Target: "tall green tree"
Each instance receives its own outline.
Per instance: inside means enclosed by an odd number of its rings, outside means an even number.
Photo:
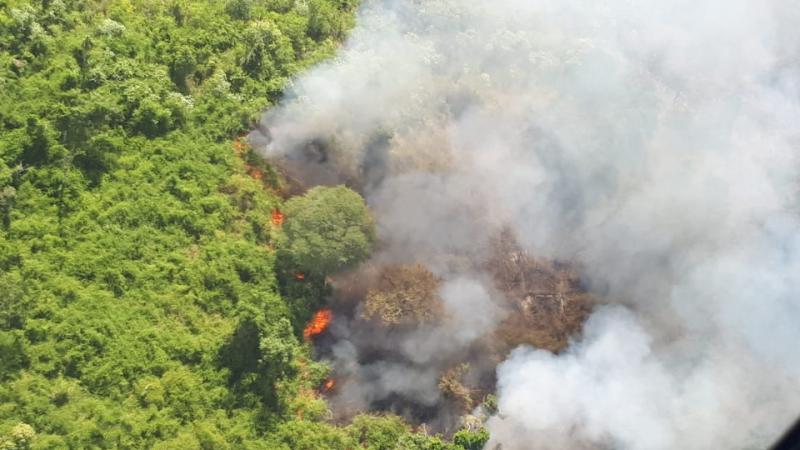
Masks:
[[[285,247],[285,254],[295,266],[302,270],[322,274],[333,273],[353,266],[365,260],[370,254],[375,238],[375,228],[374,221],[364,201],[359,194],[344,186],[335,187],[315,187],[302,196],[290,199],[286,204],[285,210],[287,217],[284,229],[287,240]]]

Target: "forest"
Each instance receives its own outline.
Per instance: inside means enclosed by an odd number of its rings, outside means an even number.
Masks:
[[[357,0],[0,0],[0,331],[0,449],[124,448],[185,449],[263,449],[478,450],[489,438],[484,428],[466,429],[445,436],[424,432],[391,413],[359,414],[346,422],[334,421],[321,389],[331,368],[315,359],[302,331],[327,291],[326,276],[366,260],[375,242],[375,225],[360,195],[345,187],[320,187],[290,198],[282,192],[281,174],[254,153],[244,138],[265,109],[279,102],[293,76],[331,57],[354,25]]]

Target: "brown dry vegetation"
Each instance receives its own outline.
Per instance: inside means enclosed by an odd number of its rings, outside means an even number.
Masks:
[[[463,412],[469,411],[475,406],[473,396],[474,390],[466,385],[464,378],[470,368],[469,363],[463,363],[445,371],[439,378],[438,387],[446,399],[456,404],[457,408]]]
[[[378,320],[386,326],[397,325],[411,325],[429,323],[441,317],[442,311],[442,304],[437,292],[442,281],[422,265],[392,265],[383,267],[379,275],[376,287],[369,290],[363,303],[362,318],[369,320]]]
[[[495,334],[498,342],[504,344],[502,351],[506,351],[520,344],[527,344],[554,352],[562,351],[568,344],[569,338],[578,332],[591,311],[591,296],[580,287],[578,275],[574,268],[566,264],[537,259],[520,249],[512,235],[508,233],[502,233],[494,242],[492,255],[487,264],[488,271],[492,274],[497,288],[504,294],[518,314],[511,314],[498,328]]]
[[[525,344],[553,352],[562,351],[580,330],[591,309],[592,298],[581,286],[576,268],[569,264],[536,258],[522,249],[511,232],[501,232],[491,240],[488,256],[478,261],[462,261],[455,255],[438,255],[437,261],[447,261],[450,268],[457,264],[465,271],[483,272],[489,275],[500,300],[509,313],[493,330],[454,353],[443,355],[436,364],[439,371],[438,387],[443,397],[437,407],[436,419],[432,422],[422,418],[428,413],[408,415],[413,422],[417,418],[440,430],[447,430],[481,404],[484,399],[495,390],[495,369],[514,347]],[[422,264],[383,264],[375,260],[351,272],[339,274],[330,280],[336,295],[336,308],[351,311],[370,330],[400,339],[408,332],[413,333],[417,328],[428,329],[447,323],[443,302],[438,293],[444,281]],[[409,407],[408,403],[389,403],[374,406],[378,409],[397,406],[399,411]],[[386,354],[393,354],[393,348],[383,348]]]

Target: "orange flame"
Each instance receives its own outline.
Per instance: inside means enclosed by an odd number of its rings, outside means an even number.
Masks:
[[[271,220],[273,225],[277,226],[281,226],[283,224],[284,220],[284,214],[278,209],[276,209],[272,211]]]
[[[306,326],[303,333],[304,338],[308,340],[312,337],[318,335],[327,329],[332,317],[332,313],[330,309],[323,309],[316,312],[310,322]]]
[[[305,274],[303,273],[295,273],[294,276],[295,280],[300,281],[304,281],[305,279]]]
[[[245,168],[248,175],[257,180],[262,180],[263,178],[263,172],[260,168],[256,167],[253,166],[249,164],[245,164]]]
[[[329,378],[324,381],[323,386],[323,387],[326,392],[330,391],[334,388],[336,383],[334,379],[333,378]]]
[[[245,144],[241,141],[241,137],[237,137],[233,142],[233,146],[234,150],[237,155],[241,156],[245,149]]]

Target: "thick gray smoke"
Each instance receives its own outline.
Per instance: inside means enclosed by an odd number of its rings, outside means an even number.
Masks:
[[[800,135],[800,4],[793,0],[641,0],[450,0],[367,2],[352,36],[336,58],[295,81],[293,97],[263,118],[270,135],[262,148],[268,158],[287,158],[325,182],[358,181],[377,217],[386,260],[425,260],[447,282],[442,295],[450,306],[462,295],[470,311],[494,311],[492,291],[468,276],[475,268],[435,258],[444,253],[468,259],[484,253],[491,234],[508,226],[528,251],[538,256],[578,262],[595,296],[604,299],[570,349],[558,355],[530,348],[517,348],[497,370],[500,413],[489,421],[493,444],[502,443],[503,449],[590,448],[651,449],[757,448],[767,445],[800,411],[800,226],[798,219],[798,149]],[[432,395],[436,374],[385,364],[368,368],[379,381],[364,388]],[[502,313],[464,321],[478,332],[451,340],[473,339]],[[443,345],[441,338],[417,343],[418,351]],[[328,143],[324,148],[308,147],[317,140]]]
[[[411,331],[370,327],[369,323],[334,322],[331,332],[336,341],[330,354],[335,375],[343,381],[332,401],[336,415],[344,417],[373,408],[388,408],[417,420],[423,420],[434,429],[451,432],[464,412],[452,407],[446,407],[438,384],[443,371],[451,369],[460,362],[471,361],[471,377],[479,377],[495,367],[483,358],[471,358],[466,354],[477,340],[493,330],[505,312],[478,277],[453,276],[442,284],[440,291],[445,319],[441,323],[417,324]],[[480,380],[471,379],[474,384]]]

